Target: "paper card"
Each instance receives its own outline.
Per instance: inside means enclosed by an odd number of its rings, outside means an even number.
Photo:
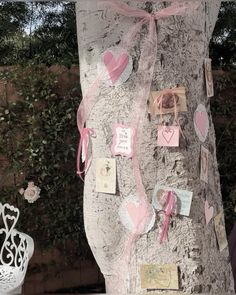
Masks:
[[[161,210],[162,208],[160,201],[160,199],[165,190],[173,190],[176,194],[178,198],[178,214],[186,216],[189,216],[191,207],[193,192],[185,190],[178,189],[170,187],[163,186],[159,184],[158,183],[155,187],[153,194],[152,201],[153,207],[158,210]]]
[[[104,77],[103,77],[106,82],[110,85],[114,86],[118,86],[122,84],[127,81],[131,74],[133,69],[133,61],[131,56],[129,55],[127,51],[120,47],[111,47],[106,50],[102,55],[100,64],[98,66],[99,75],[102,73]]]
[[[208,201],[206,199],[205,204],[205,213],[206,225],[208,225],[208,224],[213,217],[214,213],[214,209],[213,207],[209,205]]]
[[[116,160],[112,158],[97,158],[96,161],[96,192],[100,192],[104,193],[115,194],[116,192]]]
[[[215,226],[215,230],[220,251],[224,250],[227,246],[228,244],[226,236],[226,233],[224,223],[224,216],[223,212],[222,212],[215,216],[214,220]]]
[[[146,289],[160,289],[177,290],[179,289],[178,270],[177,266],[173,264],[158,265],[154,264],[149,264],[151,265],[141,265],[140,268],[141,284],[141,288]]]
[[[186,98],[185,89],[184,87],[178,87],[172,89],[174,93],[176,100],[177,113],[178,112],[186,112],[187,110]],[[161,108],[157,100],[161,93],[161,91],[152,91],[150,95],[149,102],[149,111],[151,115],[160,115],[161,111]],[[174,113],[174,100],[173,96],[169,94],[165,94],[163,97],[162,106],[162,113],[165,114],[170,113]]]
[[[123,200],[119,209],[119,215],[122,223],[126,229],[135,234],[142,234],[146,233],[151,230],[154,225],[155,221],[155,212],[153,208],[150,203],[141,203],[138,197],[134,196],[128,196]]]
[[[201,146],[201,150],[200,163],[200,179],[205,182],[208,183],[208,176],[209,160],[209,152],[205,147]]]
[[[113,141],[111,149],[112,151],[113,156],[118,155],[127,156],[125,157],[131,158],[133,155],[133,148],[135,132],[135,129],[130,127],[119,124],[117,124],[113,126]]]
[[[178,147],[179,145],[179,127],[177,126],[158,126],[158,134],[157,145],[159,146],[174,147]]]
[[[206,87],[207,93],[207,97],[211,97],[214,96],[214,88],[212,72],[212,68],[211,64],[212,60],[208,58],[207,58],[204,60],[205,72]]]
[[[209,123],[208,114],[204,105],[200,104],[199,104],[194,114],[194,125],[195,131],[197,135],[201,142],[205,142],[206,139],[208,134],[209,127]]]

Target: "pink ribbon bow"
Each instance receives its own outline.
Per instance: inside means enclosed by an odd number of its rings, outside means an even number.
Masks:
[[[164,220],[162,227],[162,229],[160,235],[160,243],[161,243],[166,239],[170,221],[170,219],[171,217],[176,215],[177,213],[177,198],[174,192],[172,191],[165,191],[162,197],[161,198],[162,209],[165,215]]]

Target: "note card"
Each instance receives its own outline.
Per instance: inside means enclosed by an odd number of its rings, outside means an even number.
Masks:
[[[96,192],[100,192],[104,193],[115,194],[116,192],[116,160],[112,158],[97,158],[96,161]]]
[[[207,97],[211,97],[214,96],[214,86],[213,81],[212,68],[211,64],[212,60],[208,58],[207,58],[204,60],[205,72],[206,87],[207,93]]]
[[[205,182],[208,183],[208,175],[209,159],[209,152],[205,147],[201,146],[201,150],[200,165],[200,179]]]
[[[228,243],[227,241],[225,228],[224,221],[224,216],[223,212],[220,212],[219,214],[215,216],[214,220],[215,226],[215,230],[217,238],[219,249],[221,251],[225,249],[227,247]]]
[[[141,265],[140,268],[141,284],[141,288],[146,289],[156,289],[177,290],[179,289],[178,276],[178,269],[176,265],[172,264],[159,265],[153,264],[149,264],[151,265]]]
[[[117,124],[113,126],[113,139],[112,148],[111,148],[113,156],[118,155],[127,156],[125,157],[131,158],[133,155],[133,148],[135,132],[135,129],[131,127],[122,125],[121,124]]]
[[[154,192],[153,191],[152,203],[155,209],[160,210],[162,209],[162,205],[161,204],[160,199],[163,193],[167,190],[173,190],[176,194],[178,198],[178,206],[179,210],[178,214],[182,215],[189,216],[191,207],[193,192],[185,190],[178,189],[170,187],[166,187],[159,184],[158,183],[155,187]]]

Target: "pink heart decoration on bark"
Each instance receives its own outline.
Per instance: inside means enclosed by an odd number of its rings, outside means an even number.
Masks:
[[[196,126],[200,132],[203,137],[204,137],[206,136],[207,128],[208,130],[207,126],[208,116],[206,112],[204,111],[196,111],[195,114],[195,122]]]
[[[104,53],[103,58],[104,65],[105,65],[111,80],[113,85],[115,84],[125,70],[129,62],[129,56],[125,53],[120,54],[116,59],[112,53],[113,52],[108,51]]]
[[[163,137],[166,141],[168,144],[169,144],[174,134],[174,130],[170,128],[165,128],[162,132]]]
[[[148,221],[147,219],[149,216],[149,214],[147,214],[147,210],[148,210],[147,206],[145,203],[136,205],[133,203],[128,203],[126,207],[129,215],[132,220],[136,233],[141,232],[145,229],[145,227]]]
[[[212,206],[210,207],[208,202],[206,199],[205,204],[205,211],[206,225],[208,225],[208,224],[213,217],[214,212],[214,208]]]

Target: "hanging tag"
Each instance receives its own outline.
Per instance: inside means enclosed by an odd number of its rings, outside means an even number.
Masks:
[[[178,126],[158,126],[158,134],[157,145],[159,146],[174,147],[178,147],[179,145],[179,133],[180,131]]]
[[[141,265],[140,269],[141,283],[141,288],[146,289],[155,289],[178,290],[179,288],[178,269],[176,265],[174,264],[166,264],[162,265],[152,264],[147,264],[145,265]]]
[[[116,192],[116,160],[112,158],[99,158],[97,159],[96,160],[96,192],[100,192],[104,193],[115,194]]]
[[[205,72],[206,87],[207,93],[207,97],[211,97],[214,96],[214,88],[212,72],[212,68],[211,64],[212,60],[209,58],[207,58],[204,60]]]
[[[205,147],[201,146],[201,150],[200,163],[200,179],[205,182],[208,183],[208,176],[209,160],[209,152]]]
[[[215,230],[217,239],[220,252],[226,248],[228,244],[226,234],[224,222],[224,217],[223,212],[221,212],[216,216],[215,216],[214,220],[215,226]]]
[[[208,224],[213,217],[214,213],[214,209],[213,207],[209,205],[208,200],[206,200],[205,203],[205,213],[206,225],[208,225]]]
[[[155,187],[154,191],[153,192],[152,201],[153,207],[157,210],[162,210],[161,197],[166,190],[170,190],[174,191],[178,198],[178,203],[179,201],[178,207],[179,205],[179,210],[178,214],[186,216],[189,216],[190,212],[193,194],[193,192],[185,190],[178,189],[164,186],[158,183]]]
[[[133,157],[133,146],[134,142],[135,130],[134,128],[118,124],[117,124],[113,126],[113,141],[111,149],[112,151],[113,156],[118,155],[125,156],[129,158]]]

